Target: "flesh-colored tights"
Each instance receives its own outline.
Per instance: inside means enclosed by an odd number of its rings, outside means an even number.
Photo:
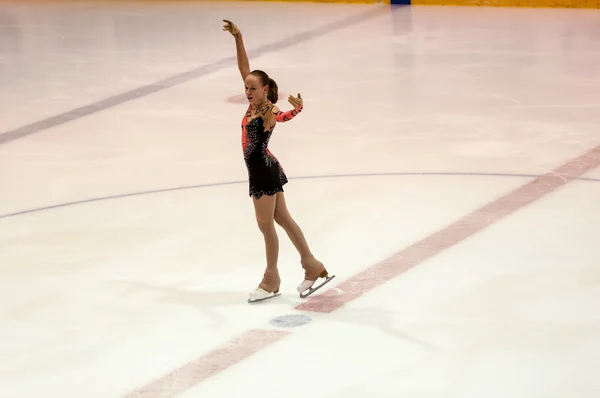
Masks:
[[[276,223],[283,228],[300,255],[302,267],[305,269],[305,278],[309,280],[316,280],[326,270],[321,262],[317,260],[311,252],[307,242],[301,229],[292,217],[287,208],[283,192],[279,192],[274,195],[263,195],[259,199],[253,198],[257,223],[260,230],[264,238],[267,264],[263,280],[259,286],[269,292],[278,291],[280,283],[279,275],[277,266],[279,250],[279,241],[275,226]]]

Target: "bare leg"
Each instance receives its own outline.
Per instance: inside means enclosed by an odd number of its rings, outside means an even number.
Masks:
[[[283,191],[276,194],[277,199],[276,202],[274,217],[275,222],[282,227],[301,256],[301,261],[305,261],[310,260],[314,257],[311,252],[307,242],[301,229],[292,217],[287,208]]]
[[[264,238],[267,265],[263,279],[259,286],[268,293],[277,292],[280,285],[280,280],[277,265],[279,249],[279,242],[276,230],[274,224],[274,217],[276,200],[275,196],[262,195],[259,199],[253,198],[256,218],[258,226]]]
[[[301,229],[292,217],[287,208],[284,195],[281,191],[276,196],[277,198],[274,217],[275,222],[283,228],[301,256],[301,264],[305,271],[305,280],[314,282],[320,277],[327,277],[327,272],[323,264],[318,260],[314,256],[311,252],[307,242]]]

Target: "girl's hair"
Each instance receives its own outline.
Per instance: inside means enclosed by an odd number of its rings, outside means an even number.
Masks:
[[[250,73],[251,74],[258,77],[260,81],[263,86],[269,86],[267,96],[268,100],[275,104],[278,99],[278,87],[276,82],[271,78],[262,70],[255,70]]]

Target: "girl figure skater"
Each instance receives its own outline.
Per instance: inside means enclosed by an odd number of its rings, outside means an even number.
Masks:
[[[243,154],[249,177],[249,196],[252,197],[258,226],[264,238],[267,264],[262,280],[256,289],[250,292],[248,302],[261,301],[278,296],[281,282],[277,266],[279,247],[278,235],[275,229],[275,222],[283,228],[300,255],[305,275],[304,280],[297,288],[302,298],[306,297],[335,277],[328,276],[328,272],[322,263],[314,257],[309,248],[302,231],[288,211],[284,196],[283,187],[288,181],[283,169],[278,161],[268,149],[268,142],[277,122],[287,122],[297,116],[303,109],[303,101],[300,95],[296,98],[290,95],[288,100],[294,109],[284,112],[274,105],[278,99],[278,86],[264,71],[258,70],[251,71],[240,30],[235,24],[228,20],[224,20],[223,30],[231,33],[235,38],[238,67],[245,85],[245,94],[250,104],[241,122]],[[326,280],[315,288],[312,287],[320,277]]]

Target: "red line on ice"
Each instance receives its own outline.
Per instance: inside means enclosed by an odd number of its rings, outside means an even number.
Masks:
[[[278,341],[290,333],[286,331],[260,330],[248,330],[224,346],[216,349],[196,359],[143,387],[127,395],[126,398],[149,397],[173,397],[184,392],[205,380],[236,364],[257,352]]]
[[[547,195],[600,165],[600,145],[552,171],[539,177],[527,184],[506,194],[439,231],[421,240],[339,284],[336,289],[330,289],[322,294],[311,297],[294,308],[298,310],[327,313],[337,310],[366,293],[482,230],[520,209]],[[225,346],[206,354],[127,396],[127,398],[142,397],[172,397],[185,391],[212,376],[238,363],[290,334],[290,332],[266,330],[252,330],[236,338]]]
[[[337,289],[331,289],[320,295],[316,295],[294,308],[298,310],[328,313],[333,311],[397,276],[469,237],[520,209],[528,205],[579,177],[600,165],[600,146],[599,146],[568,162],[551,172],[541,176],[527,184],[508,193],[457,221],[445,228],[417,242],[377,264],[337,285]]]

